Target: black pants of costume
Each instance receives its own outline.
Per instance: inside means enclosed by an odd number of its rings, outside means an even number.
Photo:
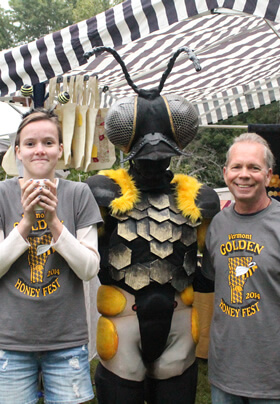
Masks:
[[[195,400],[197,383],[197,377],[198,367],[196,361],[192,366],[185,371],[182,375],[163,380],[159,380],[148,378],[143,382],[130,381],[119,377],[109,371],[99,364],[96,371],[95,379],[97,394],[98,404],[144,404],[144,400],[149,404],[194,404]]]
[[[193,362],[195,363],[187,369],[182,375],[163,380],[158,380],[154,379],[146,378],[145,385],[145,398],[148,404],[194,404],[195,402],[197,384],[198,366],[197,362]]]
[[[96,370],[95,377],[95,381],[98,403],[99,404],[144,404],[144,382],[139,382],[127,380],[120,377],[114,374],[103,367],[101,363],[99,363]]]

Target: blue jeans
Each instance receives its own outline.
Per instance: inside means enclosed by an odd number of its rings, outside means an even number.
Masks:
[[[22,404],[35,404],[38,400],[38,378],[40,369],[42,373],[44,389],[44,402],[48,404],[79,404],[88,401],[94,397],[91,381],[87,345],[66,349],[41,352],[22,352],[16,351],[0,350],[0,404],[9,404],[13,403]]]
[[[212,385],[211,386],[211,392],[212,404],[280,404],[280,399],[265,399],[251,398],[243,397],[227,393],[216,387]]]

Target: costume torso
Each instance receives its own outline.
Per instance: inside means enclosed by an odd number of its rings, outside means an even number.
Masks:
[[[108,269],[113,280],[118,281],[123,280],[123,282],[134,290],[138,290],[154,282],[161,284],[171,283],[174,289],[180,292],[191,283],[196,266],[197,242],[196,227],[201,223],[199,219],[194,223],[188,218],[184,217],[176,206],[174,195],[145,193],[129,212],[122,214],[111,214],[117,221],[117,225],[111,236],[108,261]]]
[[[107,284],[112,283],[125,288],[131,292],[136,291],[154,282],[161,284],[171,284],[176,291],[182,292],[193,280],[197,259],[197,228],[202,222],[204,212],[208,218],[212,216],[218,209],[216,201],[210,189],[200,184],[193,178],[183,175],[175,176],[172,182],[169,193],[148,190],[139,192],[132,178],[125,170],[111,171],[102,172],[108,177],[94,176],[89,184],[99,205],[111,209],[110,214],[105,217],[105,228],[100,232],[99,243],[101,255],[101,282]],[[203,188],[203,198],[207,189],[208,199],[203,207],[200,200],[200,193]],[[104,194],[100,190],[104,188]]]

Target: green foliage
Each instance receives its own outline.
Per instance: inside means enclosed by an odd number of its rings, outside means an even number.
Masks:
[[[8,176],[7,175],[6,173],[1,166],[0,167],[0,181],[2,181],[8,178],[12,178]]]
[[[73,23],[72,12],[72,4],[66,0],[10,0],[9,3],[11,9],[8,13],[12,26],[11,31],[14,44],[26,43],[39,38],[52,32],[54,32],[72,24]]]
[[[75,23],[82,21],[98,14],[117,4],[122,2],[122,0],[9,0],[10,10],[5,10],[0,7],[0,50],[8,49],[21,44],[30,42]]]
[[[0,7],[0,51],[3,50],[10,48],[13,44],[13,40],[11,37],[12,24],[10,19],[9,17],[9,13],[4,10],[4,9]]]
[[[280,106],[279,102],[274,102],[270,104],[248,112],[244,114],[241,114],[235,117],[233,117],[223,121],[222,124],[226,125],[230,124],[231,125],[245,125],[257,123],[262,124],[279,124],[280,120]],[[245,131],[243,129],[242,133]]]
[[[97,174],[99,170],[94,170],[86,172],[72,168],[68,170],[69,174],[67,175],[67,179],[70,180],[78,182],[83,182],[89,177]],[[127,169],[129,169],[129,162],[122,163],[122,158],[119,150],[116,150],[116,160],[112,168],[113,169],[119,169],[117,168],[123,167]]]
[[[195,404],[211,404],[211,393],[210,384],[208,380],[208,364],[207,360],[202,359],[198,359],[198,381],[196,399]]]
[[[172,157],[170,168],[175,173],[184,173],[196,177],[200,181],[212,187],[217,186],[223,186],[222,166],[219,159],[219,156],[214,146],[209,142],[207,143],[203,138],[203,131],[199,131],[195,139],[188,145],[184,151],[188,156]]]
[[[73,18],[75,22],[78,22],[83,20],[88,19],[112,7],[117,4],[121,3],[124,0],[94,0],[96,1],[88,0],[77,0],[75,8],[73,10]]]
[[[117,169],[121,167],[127,169],[127,170],[129,169],[130,165],[129,161],[123,162],[123,159],[127,156],[120,152],[120,150],[116,150],[116,160],[112,167],[113,169]]]
[[[74,169],[69,169],[69,173],[67,177],[68,180],[79,182],[83,182],[89,177],[93,175],[97,174],[97,171],[92,171],[86,172]]]
[[[249,123],[270,124],[278,124],[280,119],[279,101],[273,103],[226,120],[219,122],[219,125],[223,126],[230,125],[231,129],[223,128],[211,128],[210,124],[208,128],[200,128],[196,137],[186,148],[185,151],[189,157],[173,157],[171,167],[173,172],[182,172],[194,176],[203,183],[215,188],[225,186],[222,171],[225,160],[226,153],[234,137],[246,132],[246,128]],[[245,126],[245,128],[234,128],[234,126]]]

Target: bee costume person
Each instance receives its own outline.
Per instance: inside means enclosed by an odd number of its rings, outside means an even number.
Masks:
[[[121,65],[129,84],[138,95],[118,100],[109,110],[105,122],[107,136],[114,145],[125,152],[130,163],[130,170],[123,169],[102,171],[87,180],[103,214],[104,223],[99,236],[99,250],[101,255],[100,286],[97,298],[98,309],[101,314],[97,331],[97,350],[101,359],[96,372],[97,397],[100,404],[143,404],[145,399],[148,403],[169,404],[192,404],[195,400],[197,376],[197,365],[195,359],[195,348],[199,338],[197,313],[192,306],[194,285],[203,283],[197,275],[197,248],[203,250],[206,227],[219,209],[219,200],[215,191],[184,174],[175,175],[168,169],[172,155],[183,154],[182,150],[195,136],[198,126],[198,118],[194,107],[183,98],[175,95],[160,96],[163,85],[178,55],[183,51],[187,51],[191,59],[197,64],[194,54],[186,48],[179,49],[171,59],[158,88],[147,91],[138,89],[132,81],[120,57],[113,49],[101,47],[94,51],[109,50]]]

